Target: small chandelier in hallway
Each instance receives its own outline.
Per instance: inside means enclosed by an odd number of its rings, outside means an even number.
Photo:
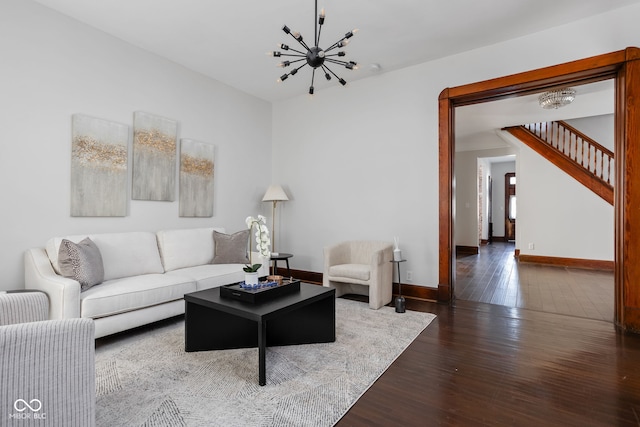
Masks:
[[[545,109],[557,109],[567,105],[574,101],[576,92],[573,88],[562,88],[546,92],[540,95],[538,99],[540,106]]]
[[[303,62],[302,65],[296,66],[288,73],[283,74],[278,80],[279,83],[294,75],[304,66],[309,65],[312,69],[311,84],[309,88],[309,94],[314,95],[314,85],[315,71],[319,69],[324,72],[324,75],[327,80],[331,80],[332,76],[336,78],[340,84],[344,86],[347,82],[328,67],[328,63],[340,65],[350,70],[357,69],[359,65],[353,61],[347,61],[336,59],[336,57],[343,57],[347,54],[342,50],[331,54],[327,54],[332,50],[346,46],[349,42],[349,40],[357,31],[356,29],[347,32],[345,36],[325,49],[319,47],[321,33],[325,18],[325,13],[323,8],[318,16],[317,0],[315,2],[315,15],[319,17],[315,25],[315,33],[313,46],[309,47],[300,33],[296,31],[292,32],[285,24],[282,29],[285,33],[292,36],[306,51],[303,51],[294,49],[283,43],[279,45],[279,48],[287,52],[295,52],[293,53],[284,53],[280,51],[269,52],[268,54],[277,57],[296,57],[301,59],[285,60],[278,65],[281,67],[288,67],[299,62]]]

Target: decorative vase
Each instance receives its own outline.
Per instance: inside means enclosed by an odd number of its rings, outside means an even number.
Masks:
[[[256,285],[259,283],[259,279],[258,272],[245,272],[245,283],[248,285]]]
[[[400,249],[397,248],[393,250],[393,257],[394,261],[401,261],[402,259],[402,254]]]

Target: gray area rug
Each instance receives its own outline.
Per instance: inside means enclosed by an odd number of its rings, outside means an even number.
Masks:
[[[184,321],[179,318],[158,328],[124,335],[99,344],[96,351],[97,425],[102,426],[328,426],[333,426],[430,322],[436,317],[432,314],[407,311],[398,315],[391,306],[372,311],[366,303],[336,299],[336,343],[268,347],[266,355],[267,386],[258,386],[258,352],[256,348],[185,353],[184,348]]]

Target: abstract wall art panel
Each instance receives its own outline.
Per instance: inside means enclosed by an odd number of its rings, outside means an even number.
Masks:
[[[214,145],[209,144],[189,139],[180,139],[180,148],[179,217],[213,217],[213,187],[214,165]]]
[[[127,216],[127,194],[129,126],[76,113],[72,118],[71,198],[71,216],[85,217],[114,216]]]
[[[137,200],[175,201],[176,154],[177,148],[177,121],[144,112],[134,112],[134,121],[133,164],[132,199]]]

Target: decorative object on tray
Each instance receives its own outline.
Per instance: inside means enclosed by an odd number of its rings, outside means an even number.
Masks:
[[[257,219],[251,216],[247,217],[245,221],[249,230],[251,230],[256,226],[255,238],[257,245],[256,247],[260,255],[264,259],[269,259],[270,255],[269,247],[270,243],[269,232],[266,225],[266,218],[259,214]],[[245,283],[252,285],[258,284],[258,269],[263,265],[259,263],[254,264],[252,260],[252,243],[251,235],[249,235],[249,264],[244,266],[243,270],[245,273]]]
[[[267,276],[267,281],[272,282],[277,282],[278,285],[281,285],[283,280],[283,277],[280,275],[269,275],[271,276]]]
[[[241,282],[237,284],[243,289],[254,290],[256,290],[264,288],[269,288],[274,287],[279,285],[278,282],[268,280],[263,282],[259,282],[256,284],[249,284],[245,282]]]
[[[247,266],[243,269],[245,273],[245,283],[249,285],[257,285],[259,282],[259,278],[257,270],[258,269],[260,268],[261,264],[255,264],[252,266]],[[255,271],[251,271],[254,269],[255,267]]]
[[[296,292],[300,290],[300,280],[282,280],[281,284],[270,281],[261,282],[256,285],[247,285],[246,282],[222,286],[220,288],[220,296],[224,298],[229,298],[251,303],[261,303],[270,300],[279,296]]]

